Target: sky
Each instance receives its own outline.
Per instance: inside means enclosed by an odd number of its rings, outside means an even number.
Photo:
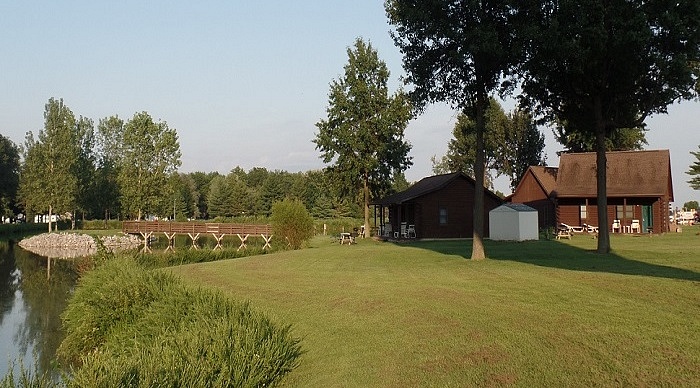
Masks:
[[[180,172],[217,171],[225,174],[238,165],[247,170],[256,167],[294,172],[324,168],[319,151],[315,149],[316,123],[326,117],[330,82],[342,76],[348,49],[359,36],[372,44],[391,72],[389,85],[392,92],[401,87],[403,72],[400,51],[394,46],[381,0],[253,1],[213,1],[181,2],[159,1],[0,1],[0,133],[21,145],[28,130],[36,133],[43,128],[43,110],[49,98],[62,98],[75,115],[95,120],[115,115],[128,121],[135,113],[145,111],[177,130],[182,154]],[[700,144],[700,102],[694,101],[671,105],[668,114],[648,118],[648,149],[670,149],[676,206],[700,198],[700,192],[690,189],[685,172],[696,159],[688,152],[697,151]],[[413,165],[405,174],[410,182],[432,175],[431,155],[444,156],[457,116],[447,105],[432,105],[409,124],[404,135],[411,144]],[[558,166],[557,152],[563,148],[554,141],[550,129],[541,128],[546,137],[547,164]],[[499,177],[494,188],[510,194],[509,181]],[[513,109],[513,103],[505,101],[504,108]]]

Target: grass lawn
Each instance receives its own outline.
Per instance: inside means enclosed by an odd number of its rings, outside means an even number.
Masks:
[[[399,387],[424,386],[665,386],[700,386],[700,228],[685,227],[683,233],[658,236],[612,236],[613,255],[595,255],[596,240],[586,235],[573,236],[572,240],[517,243],[486,242],[488,260],[474,262],[466,259],[471,251],[471,241],[416,242],[396,244],[363,240],[352,246],[333,244],[329,238],[317,238],[309,249],[171,268],[173,272],[195,284],[216,288],[239,300],[250,300],[254,307],[269,314],[276,322],[291,323],[305,350],[300,366],[285,379],[287,386],[376,386]]]

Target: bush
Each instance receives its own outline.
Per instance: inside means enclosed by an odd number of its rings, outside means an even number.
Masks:
[[[276,202],[272,205],[271,223],[273,228],[273,235],[282,236],[288,241],[289,246],[293,249],[300,249],[304,242],[314,236],[314,220],[302,202],[297,200],[286,199],[282,201]]]
[[[283,376],[294,368],[301,353],[299,341],[290,336],[290,326],[277,327],[265,316],[252,310],[248,304],[232,302],[219,293],[186,287],[178,278],[163,272],[146,270],[130,258],[118,258],[103,265],[87,274],[77,289],[63,317],[67,335],[59,350],[60,359],[75,362],[69,386],[206,386],[214,387],[233,386],[267,386],[277,384]]]

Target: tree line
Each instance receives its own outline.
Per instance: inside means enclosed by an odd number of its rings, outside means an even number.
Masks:
[[[327,170],[292,172],[255,167],[247,171],[237,165],[227,175],[216,172],[178,172],[181,154],[177,132],[164,121],[154,121],[147,112],[138,112],[126,121],[115,115],[98,120],[96,125],[92,119],[75,115],[62,99],[51,98],[44,107],[44,127],[36,135],[31,131],[27,133],[24,144],[19,146],[0,134],[0,214],[8,218],[23,214],[30,220],[34,214],[64,215],[69,213],[72,219],[143,219],[148,216],[180,220],[229,218],[234,217],[268,217],[275,202],[288,198],[301,201],[311,214],[316,218],[355,217],[362,215],[358,193],[343,189],[342,184]],[[402,173],[388,184],[384,193],[409,186]]]

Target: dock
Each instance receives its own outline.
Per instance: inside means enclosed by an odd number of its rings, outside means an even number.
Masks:
[[[223,223],[189,222],[147,221],[124,221],[122,225],[122,232],[126,234],[134,234],[142,236],[144,240],[144,246],[147,246],[154,233],[163,233],[168,240],[170,248],[174,243],[174,239],[176,235],[185,235],[189,236],[194,247],[199,237],[205,234],[211,234],[216,241],[217,246],[213,249],[221,249],[221,240],[227,236],[233,236],[237,237],[240,243],[238,250],[247,248],[247,242],[249,237],[260,236],[264,241],[263,249],[271,248],[270,243],[272,236],[272,227],[268,224],[245,224]]]

